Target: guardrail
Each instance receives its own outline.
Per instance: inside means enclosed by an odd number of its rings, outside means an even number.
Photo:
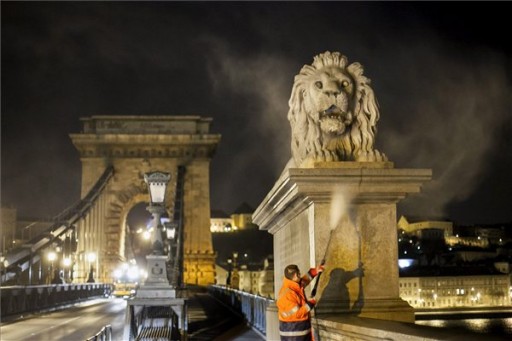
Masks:
[[[112,329],[111,325],[106,325],[96,334],[93,336],[85,340],[86,341],[111,341],[112,339]]]
[[[110,284],[85,283],[81,284],[66,284],[48,285],[26,286],[16,286],[2,287],[0,291],[1,295],[1,314],[2,318],[27,313],[34,313],[50,309],[69,304],[75,303],[96,297],[105,297],[110,295],[112,289]]]
[[[266,313],[268,305],[274,301],[274,300],[242,291],[220,286],[213,285],[208,287],[208,290],[211,295],[226,305],[232,308],[236,312],[243,316],[247,324],[257,331],[266,336]]]

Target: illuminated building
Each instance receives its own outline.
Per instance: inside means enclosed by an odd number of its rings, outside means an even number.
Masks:
[[[212,210],[210,219],[211,225],[210,229],[212,233],[228,232],[232,232],[256,227],[252,222],[252,214],[254,209],[250,207],[247,203],[243,203],[229,216],[224,212],[220,210]]]
[[[399,287],[400,297],[406,301],[415,308],[434,308],[488,306],[505,306],[509,305],[511,301],[510,294],[510,276],[507,274],[491,274],[489,275],[436,276],[406,277],[402,275],[399,279]]]
[[[453,235],[453,223],[449,221],[443,220],[424,219],[401,216],[397,224],[398,228],[404,231],[409,234],[416,234],[419,238],[423,234],[428,237],[428,232],[430,229],[430,233],[436,233],[431,230],[441,230],[444,232],[444,236],[448,237]]]

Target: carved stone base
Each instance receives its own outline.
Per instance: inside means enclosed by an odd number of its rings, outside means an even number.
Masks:
[[[166,264],[167,256],[157,255],[147,255],[146,258],[147,262],[148,276],[144,284],[146,286],[165,285],[169,285],[169,282],[167,276]]]
[[[159,286],[143,286],[138,289],[135,297],[138,299],[150,299],[157,298],[161,299],[168,298],[176,298],[176,290],[169,285],[163,285]]]

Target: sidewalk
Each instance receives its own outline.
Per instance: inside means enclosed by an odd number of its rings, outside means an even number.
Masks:
[[[191,291],[188,301],[188,323],[189,341],[260,341],[265,340],[264,336],[248,327],[242,317],[235,314],[230,309],[219,302],[204,291]]]

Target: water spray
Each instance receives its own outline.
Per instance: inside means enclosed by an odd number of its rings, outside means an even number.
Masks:
[[[347,211],[347,204],[345,196],[343,194],[343,189],[340,185],[334,190],[331,202],[330,217],[330,231],[327,244],[320,265],[324,265],[326,261],[326,256],[332,239],[333,233],[342,217]],[[316,278],[315,284],[311,292],[311,296],[313,297],[316,295],[317,289],[320,279],[322,273],[321,271]]]

